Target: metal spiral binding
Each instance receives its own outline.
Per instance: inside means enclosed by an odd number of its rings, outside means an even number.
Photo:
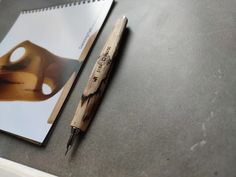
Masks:
[[[81,1],[76,1],[69,3],[58,5],[53,6],[49,7],[36,9],[26,10],[21,11],[20,15],[21,14],[29,14],[33,13],[42,12],[50,10],[59,9],[68,7],[77,6],[83,4],[92,3],[98,1],[96,2],[102,1],[106,1],[104,0],[79,0]]]

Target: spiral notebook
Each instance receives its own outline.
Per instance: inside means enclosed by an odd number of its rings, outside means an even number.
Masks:
[[[113,0],[96,0],[77,2],[40,9],[22,11],[12,27],[0,44],[0,130],[17,136],[29,141],[39,144],[43,143],[67,96],[75,78],[101,27],[111,7]]]

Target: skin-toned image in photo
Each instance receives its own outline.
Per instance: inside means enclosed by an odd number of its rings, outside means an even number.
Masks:
[[[66,59],[55,55],[43,48],[34,44],[29,41],[24,41],[12,49],[6,54],[0,57],[0,101],[14,101],[18,100],[31,101],[41,101],[50,98],[54,95],[64,86],[66,82],[79,66],[79,60],[74,60]],[[20,56],[12,59],[13,53],[21,50],[22,52],[17,55]]]

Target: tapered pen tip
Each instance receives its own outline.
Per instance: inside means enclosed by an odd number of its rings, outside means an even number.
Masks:
[[[66,155],[71,148],[74,140],[75,136],[79,134],[80,130],[80,129],[72,127],[71,132],[71,134],[67,143],[67,148],[65,153],[65,157]]]
[[[66,156],[68,152],[71,148],[71,145],[69,145],[66,150],[65,155]]]

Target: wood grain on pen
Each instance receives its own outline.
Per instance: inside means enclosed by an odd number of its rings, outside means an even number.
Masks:
[[[127,23],[127,18],[125,17],[121,17],[123,18],[118,19],[114,27],[112,32],[109,37],[104,47],[101,52],[100,56],[98,58],[90,76],[82,96],[76,111],[75,115],[71,123],[71,126],[74,127],[78,128],[82,131],[85,131],[87,128],[93,115],[94,111],[100,100],[106,85],[111,69],[112,63],[113,65],[113,60],[119,45],[122,34],[125,28]]]

